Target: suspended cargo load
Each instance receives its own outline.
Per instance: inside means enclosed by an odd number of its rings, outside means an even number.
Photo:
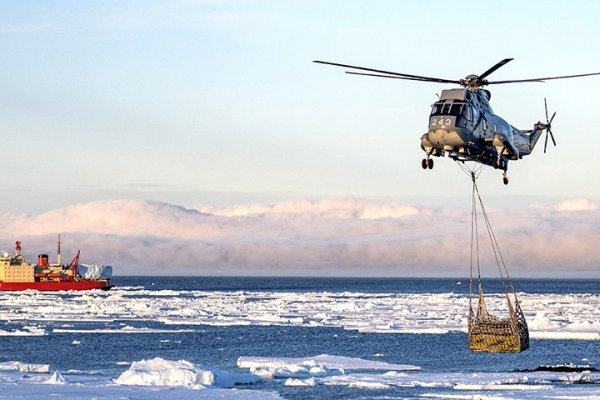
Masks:
[[[471,268],[468,325],[469,349],[475,352],[520,352],[529,348],[529,336],[527,323],[505,264],[477,187],[475,173],[471,171],[473,184],[472,201],[471,246]],[[503,318],[491,314],[486,306],[480,269],[477,212],[477,204],[479,203],[500,275],[507,302],[508,312],[507,317]],[[475,265],[477,269],[477,309],[473,310],[474,296],[473,286]]]
[[[527,324],[515,293],[514,306],[507,294],[507,302],[509,310],[509,314],[507,318],[500,318],[489,313],[485,304],[483,292],[480,286],[479,292],[477,312],[475,314],[470,307],[469,316],[469,348],[471,351],[484,352],[519,352],[525,350],[529,347],[529,337]]]

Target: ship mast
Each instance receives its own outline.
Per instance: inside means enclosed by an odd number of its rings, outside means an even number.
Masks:
[[[57,264],[60,265],[61,265],[61,236],[59,233],[58,237],[57,246]]]

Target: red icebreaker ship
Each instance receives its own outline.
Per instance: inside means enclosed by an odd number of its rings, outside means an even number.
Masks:
[[[59,239],[58,264],[50,264],[46,254],[40,254],[36,265],[31,264],[21,255],[21,242],[17,241],[15,248],[15,255],[11,256],[6,252],[0,255],[0,291],[12,291],[29,290],[50,291],[73,290],[86,290],[97,289],[108,290],[113,287],[110,280],[112,273],[112,267],[104,265],[91,265],[79,264],[79,252],[68,265],[60,263],[60,237]]]

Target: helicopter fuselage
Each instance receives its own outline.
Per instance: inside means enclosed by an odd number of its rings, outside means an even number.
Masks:
[[[422,169],[433,169],[433,160],[431,156],[448,156],[457,161],[472,161],[502,169],[504,184],[508,184],[507,169],[509,160],[518,160],[531,153],[542,133],[546,131],[544,149],[545,153],[549,136],[556,147],[556,142],[551,130],[551,125],[556,112],[549,118],[545,99],[546,123],[536,122],[532,130],[519,130],[494,113],[489,103],[491,93],[482,87],[494,84],[541,82],[549,80],[575,78],[600,75],[600,72],[522,79],[500,80],[490,81],[487,77],[514,59],[505,58],[479,75],[471,74],[461,79],[450,79],[404,73],[325,61],[315,60],[316,63],[346,68],[348,74],[377,77],[382,78],[461,85],[463,88],[443,90],[437,102],[433,105],[429,120],[429,129],[421,138],[421,146],[427,156],[422,161]]]
[[[433,104],[429,120],[429,131],[421,137],[421,146],[428,156],[447,156],[460,161],[473,161],[499,168],[506,171],[508,160],[518,160],[531,153],[542,131],[542,126],[536,126],[530,131],[522,131],[516,128],[494,113],[489,103],[490,93],[484,89],[473,91],[467,89],[460,88],[456,89],[443,90],[438,101]]]

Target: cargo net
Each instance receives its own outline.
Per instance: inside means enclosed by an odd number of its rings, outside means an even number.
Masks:
[[[529,336],[527,324],[514,288],[482,201],[476,182],[476,171],[470,171],[473,183],[472,201],[471,236],[471,269],[469,291],[469,305],[468,326],[469,350],[476,352],[519,352],[529,348]],[[485,301],[480,268],[478,230],[478,205],[483,217],[501,280],[508,307],[508,315],[503,318],[493,315],[489,312]],[[477,309],[473,307],[475,296],[473,288],[475,267],[477,272]]]

